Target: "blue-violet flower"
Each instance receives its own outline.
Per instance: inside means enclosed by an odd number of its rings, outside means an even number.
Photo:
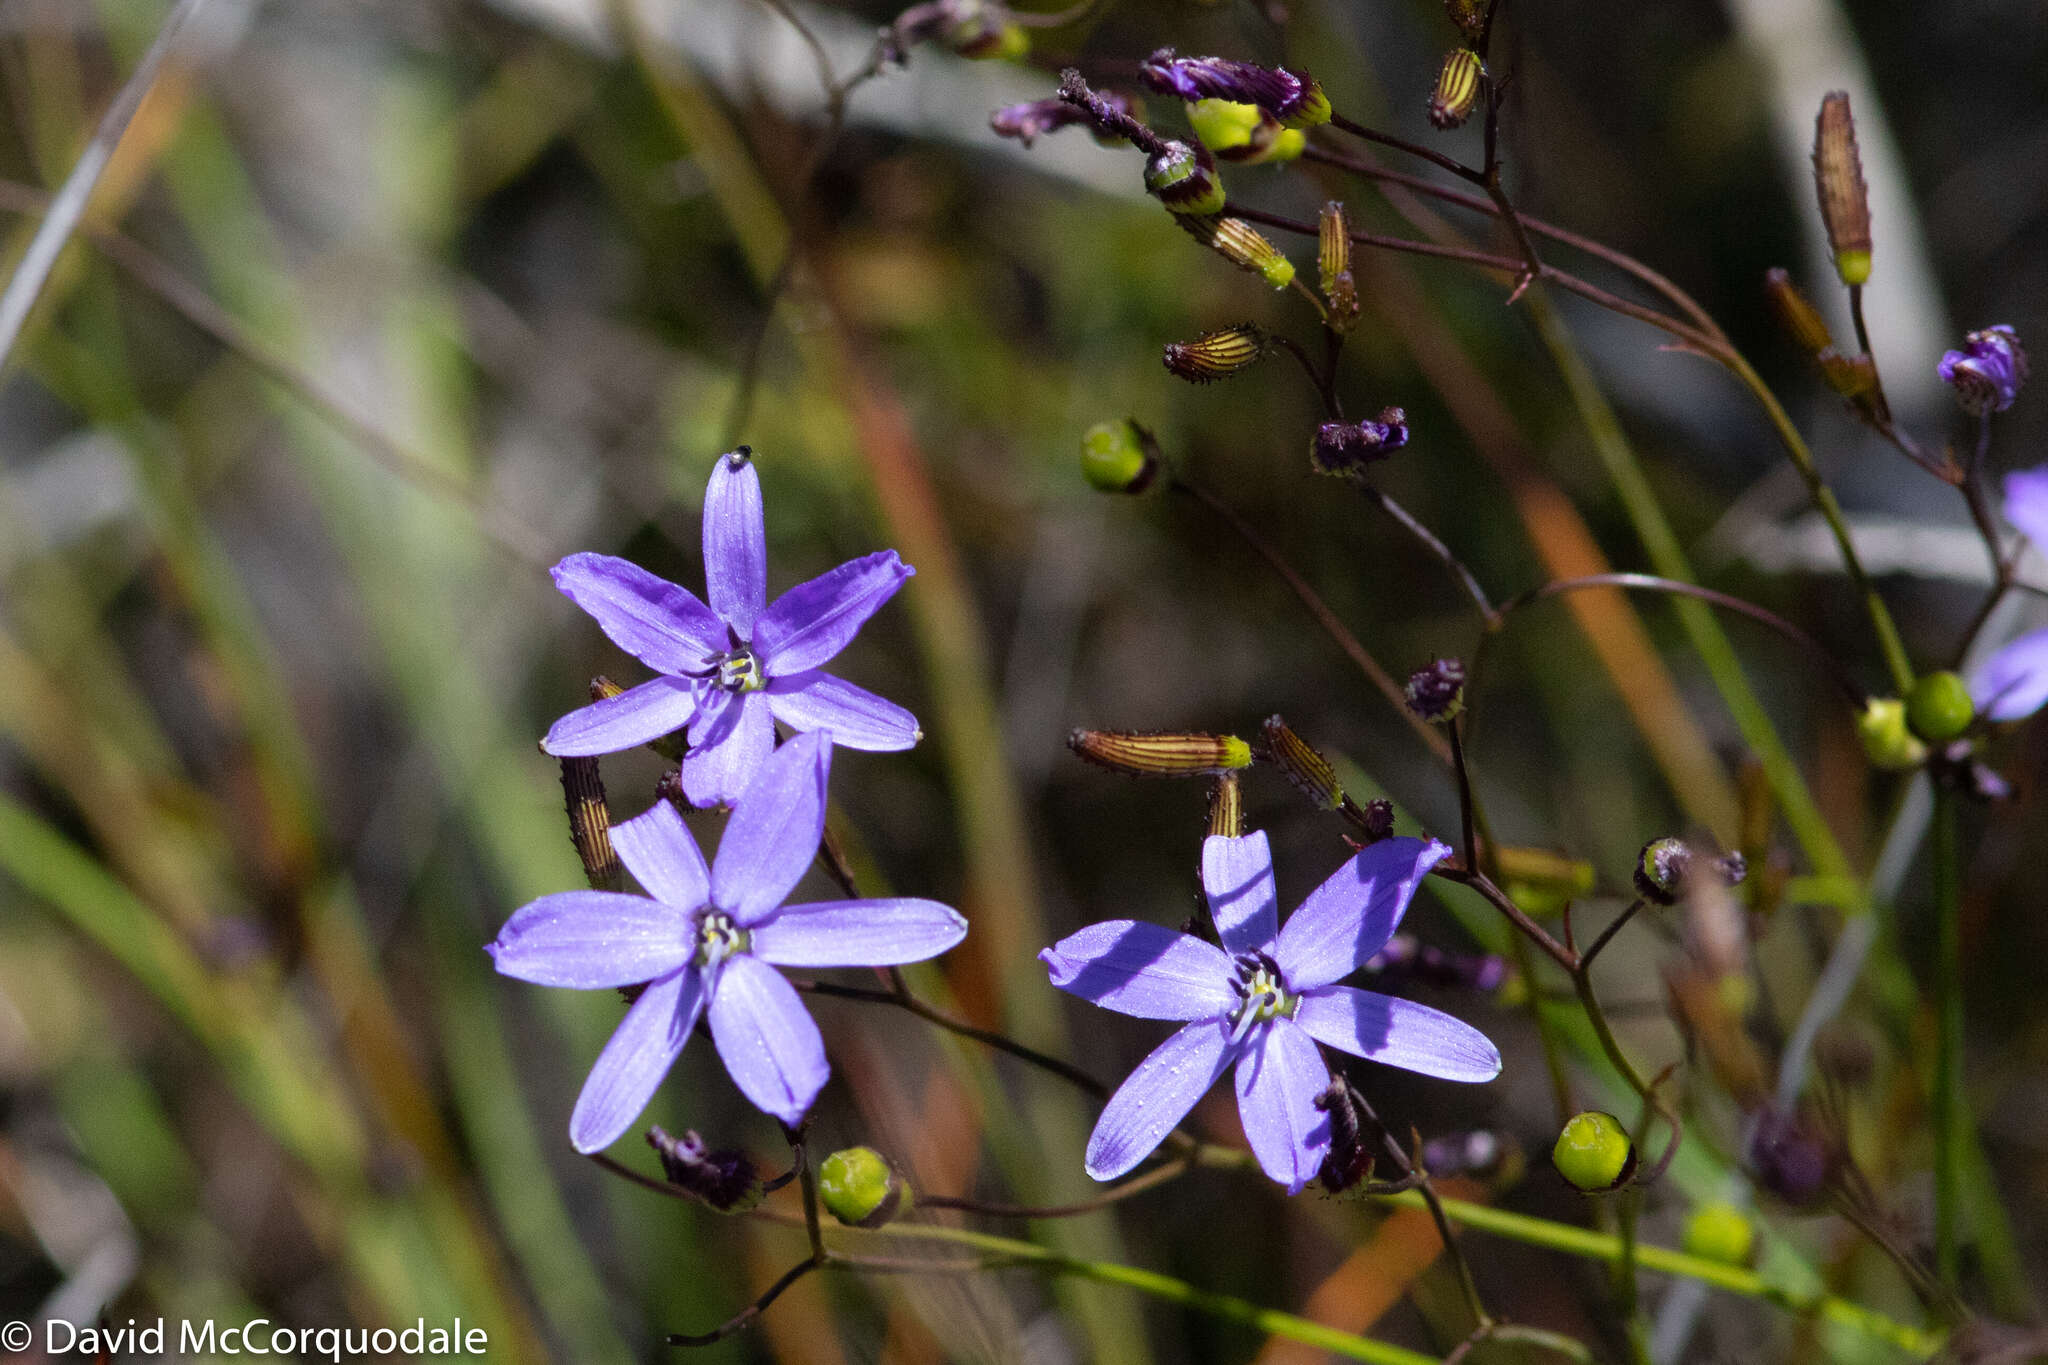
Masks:
[[[1970,692],[1979,712],[1995,721],[2016,721],[2031,715],[2048,702],[2048,627],[2017,637],[1998,650],[1977,669],[1970,681]],[[2048,553],[2048,464],[2033,469],[2008,473],[2004,480],[2004,515],[2038,548]]]
[[[1491,1080],[1501,1068],[1499,1053],[1482,1033],[1445,1013],[1412,1002],[1337,984],[1377,954],[1393,935],[1420,881],[1450,850],[1440,842],[1403,837],[1377,842],[1358,853],[1308,897],[1281,928],[1268,839],[1262,831],[1243,837],[1209,836],[1203,846],[1202,881],[1221,946],[1144,921],[1120,920],[1093,924],[1041,953],[1054,985],[1108,1008],[1142,1018],[1185,1021],[1183,1027],[1147,1057],[1109,1100],[1087,1145],[1086,1169],[1096,1180],[1113,1180],[1142,1162],[1233,1062],[1240,1115],[1253,1151],[1267,1175],[1298,1193],[1316,1175],[1331,1145],[1329,1114],[1315,1102],[1331,1082],[1316,1043],[1434,1077],[1471,1082]]]
[[[569,1133],[578,1151],[606,1149],[634,1123],[703,1015],[722,1062],[748,1101],[792,1127],[801,1121],[830,1074],[819,1030],[778,967],[890,966],[925,960],[951,949],[966,933],[965,919],[948,906],[916,897],[784,904],[817,853],[823,830],[832,735],[815,730],[791,740],[768,757],[728,823],[710,869],[674,806],[665,801],[610,831],[615,850],[649,895],[641,896],[591,890],[546,895],[517,910],[488,949],[499,973],[544,985],[598,990],[646,983],[594,1065],[573,1110]]]
[[[1938,377],[1954,389],[1958,404],[1968,412],[1978,415],[2010,408],[2029,373],[2027,354],[2012,326],[1998,325],[1967,334],[1964,349],[1947,351],[1937,366]]]
[[[688,727],[690,744],[681,764],[682,787],[694,806],[733,805],[774,747],[776,721],[795,731],[828,730],[839,745],[870,751],[906,750],[922,738],[915,716],[898,706],[821,670],[914,572],[892,549],[857,558],[766,602],[765,535],[759,478],[745,446],[718,459],[707,487],[702,526],[708,606],[689,591],[617,557],[586,552],[563,559],[552,571],[557,588],[591,615],[614,643],[660,673],[660,677],[564,716],[550,729],[542,748],[560,757],[615,753]]]

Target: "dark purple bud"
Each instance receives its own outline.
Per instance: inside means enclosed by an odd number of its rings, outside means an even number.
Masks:
[[[1745,1159],[1758,1185],[1794,1207],[1809,1208],[1822,1200],[1838,1170],[1840,1158],[1836,1148],[1826,1135],[1805,1120],[1768,1106],[1755,1113],[1745,1147]]]
[[[1366,1145],[1360,1115],[1353,1101],[1350,1088],[1343,1080],[1333,1078],[1328,1088],[1315,1098],[1316,1107],[1330,1115],[1331,1145],[1318,1174],[1318,1180],[1329,1193],[1340,1194],[1370,1179],[1375,1163]]]
[[[1318,83],[1309,75],[1221,58],[1180,58],[1169,48],[1156,51],[1140,68],[1141,79],[1158,92],[1190,101],[1212,98],[1260,107],[1288,127],[1305,127],[1329,121],[1330,106]]]
[[[1319,427],[1311,445],[1311,464],[1319,473],[1346,474],[1385,459],[1408,443],[1410,433],[1404,410],[1398,407],[1386,407],[1374,419],[1353,423],[1326,423]]]
[[[1362,809],[1361,829],[1369,841],[1375,842],[1391,837],[1394,831],[1394,810],[1392,802],[1383,798],[1367,800]]]
[[[1958,403],[1965,411],[1978,415],[2010,408],[2030,371],[2027,356],[2014,328],[2006,324],[1968,333],[1964,349],[1947,351],[1937,366],[1938,377],[1954,389]]]
[[[1507,977],[1506,961],[1497,955],[1453,952],[1422,943],[1409,933],[1396,934],[1366,965],[1364,970],[1388,984],[1413,982],[1431,987],[1489,992],[1499,988]]]
[[[1465,668],[1461,661],[1453,658],[1439,658],[1428,666],[1412,674],[1406,686],[1405,695],[1409,709],[1424,720],[1442,723],[1455,719],[1462,709]]]
[[[657,1126],[648,1129],[647,1142],[656,1152],[668,1182],[717,1211],[732,1213],[744,1212],[758,1204],[763,1196],[762,1181],[751,1159],[738,1150],[710,1150],[695,1131],[687,1131],[678,1139]]]

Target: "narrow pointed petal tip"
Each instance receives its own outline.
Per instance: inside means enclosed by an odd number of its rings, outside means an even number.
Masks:
[[[841,652],[855,637],[861,628],[915,572],[894,550],[884,550],[850,561],[787,591],[762,613],[754,628],[753,642],[771,676],[817,668]]]
[[[1222,1074],[1235,1054],[1226,1020],[1206,1019],[1190,1023],[1168,1038],[1135,1069],[1108,1101],[1089,1140],[1083,1165],[1093,1180],[1109,1182],[1127,1173],[1151,1154]]]
[[[743,446],[718,458],[707,485],[702,524],[707,595],[711,609],[749,642],[756,623],[766,604],[766,553],[764,516],[760,482],[749,447]]]
[[[1311,1037],[1292,1021],[1283,1018],[1270,1021],[1238,1060],[1235,1080],[1241,1120],[1248,1140],[1265,1174],[1297,1195],[1317,1175],[1331,1142],[1329,1115],[1314,1104],[1317,1096],[1329,1086],[1329,1072]]]
[[[1281,928],[1274,955],[1292,989],[1303,991],[1338,981],[1363,965],[1391,939],[1423,878],[1452,851],[1440,841],[1401,837],[1374,843],[1352,857],[1308,897]]]
[[[549,571],[557,589],[588,614],[615,644],[662,673],[677,674],[697,668],[706,654],[726,648],[724,627],[710,609],[690,592],[620,557],[588,552],[567,556]]]
[[[829,731],[834,744],[870,752],[893,752],[911,748],[923,738],[915,716],[903,708],[824,671],[814,670],[772,678],[763,694],[777,719],[797,731]]]
[[[1481,1031],[1446,1013],[1418,1003],[1351,987],[1325,986],[1304,994],[1294,1018],[1299,1027],[1319,1042],[1359,1057],[1440,1079],[1468,1083],[1492,1081],[1502,1070],[1502,1059],[1494,1043]]]
[[[499,974],[541,985],[586,989],[601,989],[650,981],[685,965],[694,949],[689,919],[670,907],[644,897],[604,891],[587,890],[556,893],[528,903],[513,914],[486,948]]]
[[[586,1155],[606,1149],[625,1134],[646,1107],[687,1040],[704,1005],[703,979],[695,970],[686,969],[648,985],[622,1021],[589,1073],[572,1113],[569,1136],[577,1151]]]

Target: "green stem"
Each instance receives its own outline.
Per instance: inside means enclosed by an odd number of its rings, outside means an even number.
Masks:
[[[1962,1098],[1963,1020],[1961,985],[1960,877],[1955,795],[1937,785],[1934,800],[1932,852],[1937,928],[1936,994],[1938,1026],[1938,1044],[1933,1102],[1935,1111],[1935,1232],[1937,1269],[1943,1284],[1956,1288],[1960,1258],[1958,1226],[1963,1178],[1962,1166],[1969,1141]]]

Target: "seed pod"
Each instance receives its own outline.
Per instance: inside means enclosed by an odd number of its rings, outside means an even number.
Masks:
[[[1068,747],[1082,759],[1127,775],[1149,777],[1188,777],[1212,775],[1248,768],[1253,760],[1249,743],[1234,736],[1199,733],[1145,733],[1077,729],[1068,734]]]
[[[1295,268],[1291,261],[1251,225],[1239,218],[1189,214],[1178,220],[1189,233],[1242,269],[1258,274],[1275,289],[1285,289],[1295,278]]]
[[[1136,494],[1144,492],[1156,477],[1160,464],[1156,443],[1147,430],[1134,421],[1125,419],[1097,424],[1084,433],[1082,442],[1081,467],[1084,477],[1093,487],[1105,492]]]
[[[879,1228],[909,1210],[914,1201],[910,1187],[883,1155],[869,1147],[859,1146],[834,1152],[820,1165],[817,1184],[820,1203],[842,1224],[862,1228]]]
[[[1816,356],[1832,347],[1832,336],[1821,315],[1784,269],[1775,267],[1766,272],[1766,292],[1774,312],[1788,336],[1803,350]]]
[[[1898,698],[1871,698],[1857,721],[1857,731],[1866,755],[1874,766],[1885,770],[1900,771],[1918,767],[1927,757],[1926,746],[1908,728],[1905,702]]]
[[[1863,174],[1848,94],[1838,91],[1824,97],[1818,118],[1812,159],[1820,210],[1838,274],[1845,285],[1858,286],[1868,281],[1871,268],[1872,238],[1867,186]]]
[[[1447,54],[1429,101],[1428,116],[1430,123],[1440,131],[1448,131],[1464,123],[1476,107],[1482,93],[1487,72],[1478,53],[1469,48],[1457,48]]]
[[[1685,1222],[1683,1233],[1683,1249],[1690,1255],[1726,1264],[1746,1267],[1753,1263],[1756,1246],[1756,1226],[1747,1213],[1727,1201],[1711,1201],[1697,1206]]]
[[[1941,671],[1922,676],[1915,683],[1906,700],[1906,720],[1912,732],[1920,738],[1934,744],[1944,744],[1961,736],[1967,731],[1975,716],[1975,710],[1968,685],[1954,672]]]
[[[1342,202],[1332,200],[1324,205],[1319,220],[1319,262],[1320,284],[1328,305],[1327,321],[1332,330],[1345,333],[1356,323],[1360,307],[1350,263],[1351,244],[1347,217]]]
[[[1563,1126],[1552,1152],[1553,1164],[1569,1183],[1585,1193],[1599,1193],[1614,1190],[1629,1180],[1636,1170],[1637,1158],[1634,1144],[1626,1128],[1613,1115],[1599,1111],[1586,1111],[1574,1116]]]
[[[1225,191],[1214,170],[1213,159],[1205,149],[1176,140],[1168,140],[1147,162],[1144,174],[1145,188],[1174,214],[1213,215],[1222,211],[1226,201]]]
[[[1262,330],[1249,322],[1232,327],[1208,332],[1191,342],[1168,344],[1164,349],[1163,361],[1169,372],[1192,383],[1205,384],[1240,373],[1255,364],[1268,353],[1271,344]]]

